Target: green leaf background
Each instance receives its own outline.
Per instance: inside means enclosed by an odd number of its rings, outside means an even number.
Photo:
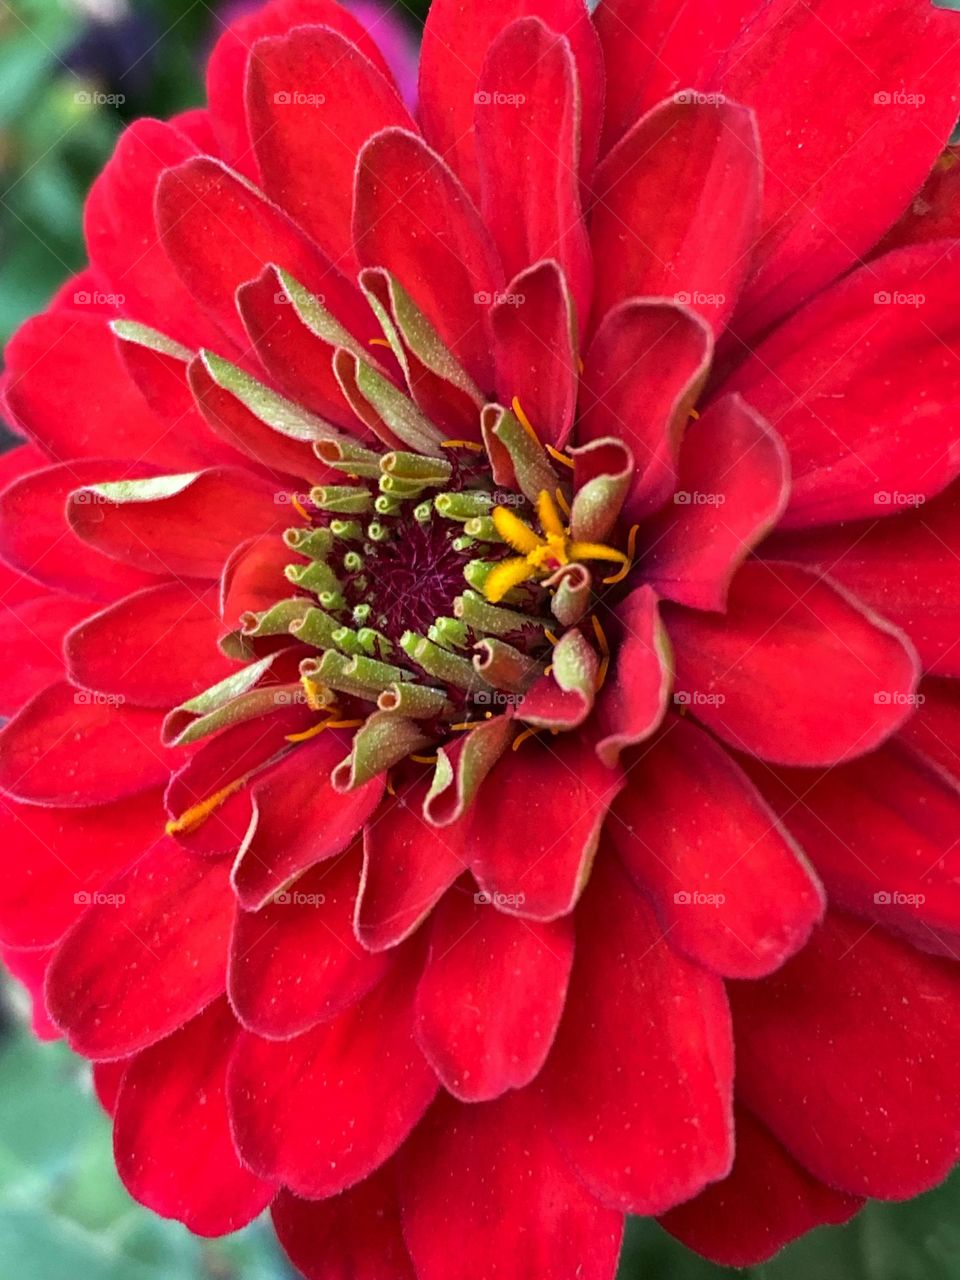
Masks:
[[[166,116],[201,101],[200,65],[219,27],[213,7],[202,0],[134,0],[145,34],[120,66],[76,70],[70,52],[89,29],[78,4],[62,0],[0,0],[0,345],[25,317],[42,308],[60,283],[83,265],[82,210],[86,190],[110,153],[124,122],[140,115]],[[39,1045],[13,1017],[0,1037],[0,1276],[29,1280],[280,1280],[292,1276],[264,1222],[223,1241],[202,1241],[134,1204],[119,1182],[112,1164],[110,1125],[93,1096],[88,1070],[61,1045]],[[629,1224],[618,1280],[714,1280],[738,1276],[758,1280],[960,1280],[960,1175],[906,1205],[871,1205],[846,1227],[820,1229],[784,1251],[771,1263],[742,1272],[714,1267],[682,1248],[653,1222],[636,1220]],[[123,93],[121,106],[88,106],[77,101],[78,92]],[[396,6],[414,24],[422,18],[428,0]],[[960,7],[960,0],[939,0],[946,7]]]

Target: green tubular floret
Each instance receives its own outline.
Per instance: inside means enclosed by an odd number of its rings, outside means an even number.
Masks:
[[[455,493],[445,492],[438,495],[434,500],[436,511],[442,516],[448,519],[464,522],[488,516],[494,504],[492,494],[479,490],[465,490]]]
[[[294,528],[287,529],[283,535],[284,542],[290,550],[302,555],[317,559],[324,559],[332,551],[334,543],[334,537],[330,529],[321,527],[312,529]]]
[[[382,472],[402,481],[418,482],[422,485],[437,485],[446,483],[454,472],[451,464],[444,459],[406,452],[393,451],[382,456],[380,465]]]
[[[327,485],[318,486],[311,490],[311,501],[319,508],[335,514],[362,514],[371,510],[373,503],[373,495],[366,487]]]

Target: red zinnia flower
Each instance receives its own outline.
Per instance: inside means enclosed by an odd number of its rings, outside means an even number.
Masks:
[[[90,267],[10,343],[6,403],[30,440],[3,461],[6,639],[0,933],[10,967],[37,991],[37,1023],[93,1061],[123,1179],[138,1200],[206,1235],[234,1230],[269,1205],[292,1260],[310,1277],[605,1280],[614,1274],[624,1212],[661,1215],[669,1231],[714,1259],[750,1264],[817,1223],[846,1220],[867,1196],[904,1198],[942,1179],[960,1150],[957,854],[960,764],[959,530],[960,226],[949,159],[899,223],[955,124],[960,48],[955,20],[921,0],[888,0],[868,13],[837,0],[738,6],[605,0],[593,20],[578,0],[434,0],[422,48],[420,127],[406,112],[371,38],[331,0],[277,0],[224,35],[209,62],[209,109],[128,129],[86,207]]]

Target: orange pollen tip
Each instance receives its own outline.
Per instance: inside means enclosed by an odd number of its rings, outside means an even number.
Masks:
[[[165,828],[167,835],[188,834],[199,828],[215,810],[245,785],[252,774],[248,773],[243,775],[197,804],[189,808],[179,817],[168,822]]]
[[[377,337],[369,339],[369,345],[373,345],[385,347],[392,350],[391,344],[387,339],[380,337]]]
[[[571,469],[573,469],[575,465],[574,461],[566,454],[558,450],[548,443],[545,447],[546,451],[554,460]]]
[[[480,453],[484,451],[484,446],[476,442],[457,439],[452,439],[441,442],[441,447],[447,449],[465,449]]]
[[[550,630],[544,627],[544,634],[550,644],[554,646],[559,643],[559,638]]]
[[[617,573],[602,580],[604,584],[610,585],[615,584],[623,580],[631,570],[635,556],[637,538],[639,525],[632,525],[628,536],[627,557],[626,561]]]
[[[532,439],[539,447],[543,447],[535,430],[523,409],[518,397],[514,396],[512,400],[512,410],[524,429]]]
[[[689,410],[689,416],[695,420],[699,420],[701,415],[694,407]]]
[[[389,795],[395,798],[397,793],[389,775],[388,775],[385,781],[385,787]]]
[[[295,494],[291,495],[291,504],[301,517],[308,523],[312,523],[308,512]]]
[[[570,505],[567,501],[561,489],[558,488],[555,492],[555,499],[563,514],[569,518],[571,511]]]
[[[414,762],[427,765],[435,764],[438,759],[438,755],[426,756],[411,754],[409,758]]]
[[[539,732],[538,728],[533,727],[529,727],[519,734],[512,744],[512,750],[516,751],[528,740],[534,736]]]
[[[601,651],[602,656],[609,657],[610,653],[609,645],[604,630],[595,614],[591,616],[591,623]]]
[[[465,722],[448,725],[449,731],[463,732],[472,731],[480,727],[483,721],[475,721],[471,722]]]

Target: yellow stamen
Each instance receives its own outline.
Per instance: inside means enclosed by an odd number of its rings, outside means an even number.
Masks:
[[[480,453],[484,451],[484,446],[476,442],[457,439],[452,439],[441,442],[441,447],[447,449],[465,449]]]
[[[189,808],[179,817],[168,822],[165,828],[167,835],[186,834],[191,833],[202,825],[210,815],[234,794],[244,786],[251,776],[250,771],[235,780],[197,804]]]
[[[584,371],[585,365],[582,357],[578,355],[577,359],[578,369],[579,373],[582,375]]]
[[[392,347],[390,343],[387,339],[380,337],[377,337],[369,339],[369,345],[375,345],[384,347],[392,350]]]
[[[496,506],[492,509],[491,516],[497,533],[511,548],[523,555],[529,555],[542,545],[543,539],[534,532],[532,528],[509,509],[501,506]]]
[[[475,721],[471,722],[465,722],[448,725],[449,730],[459,732],[472,731],[478,728],[482,725],[483,721]]]
[[[692,408],[689,411],[689,416],[695,420],[699,420],[701,415],[696,409]]]
[[[628,574],[635,558],[636,544],[639,525],[632,525],[628,537],[627,559],[625,563],[617,573],[602,580],[604,584],[611,585],[622,581]]]
[[[563,538],[565,534],[565,528],[560,513],[552,496],[548,491],[544,490],[538,495],[537,504],[537,512],[541,526],[546,534]]]
[[[417,763],[428,765],[437,763],[438,755],[426,756],[411,754],[409,758],[413,761]]]
[[[313,726],[309,729],[300,733],[290,735],[286,735],[286,741],[293,744],[304,742],[310,740],[326,730],[331,729],[337,729],[356,728],[360,727],[366,722],[362,719],[346,720],[329,719]]]
[[[575,465],[574,461],[567,455],[558,450],[548,443],[545,447],[546,451],[554,460],[574,470]]]
[[[570,518],[571,512],[570,504],[567,501],[561,489],[558,488],[555,492],[555,498],[558,505],[566,517]]]
[[[491,603],[497,603],[513,588],[528,580],[546,576],[573,562],[588,560],[612,562],[621,566],[624,576],[631,566],[632,556],[600,543],[571,541],[553,496],[544,489],[538,495],[536,507],[542,532],[537,533],[511,510],[501,506],[493,507],[491,515],[497,534],[520,556],[508,558],[498,563],[488,574],[484,584],[484,594]]]
[[[598,618],[595,614],[590,617],[592,625],[601,653],[601,659],[595,684],[595,692],[599,692],[602,688],[607,677],[610,663],[610,648],[607,638]]]
[[[512,745],[512,750],[517,751],[524,742],[528,740],[539,732],[538,728],[533,727],[529,727],[517,736]]]
[[[550,630],[544,627],[544,633],[550,644],[554,646],[559,643],[559,638]]]
[[[308,524],[312,523],[311,518],[303,505],[294,493],[291,497],[291,504],[298,513]]]
[[[389,775],[388,773],[385,782],[385,786],[388,793],[395,798],[397,794]]]
[[[309,708],[316,712],[327,711],[332,701],[332,693],[326,686],[306,675],[301,675],[300,682],[304,690]]]

